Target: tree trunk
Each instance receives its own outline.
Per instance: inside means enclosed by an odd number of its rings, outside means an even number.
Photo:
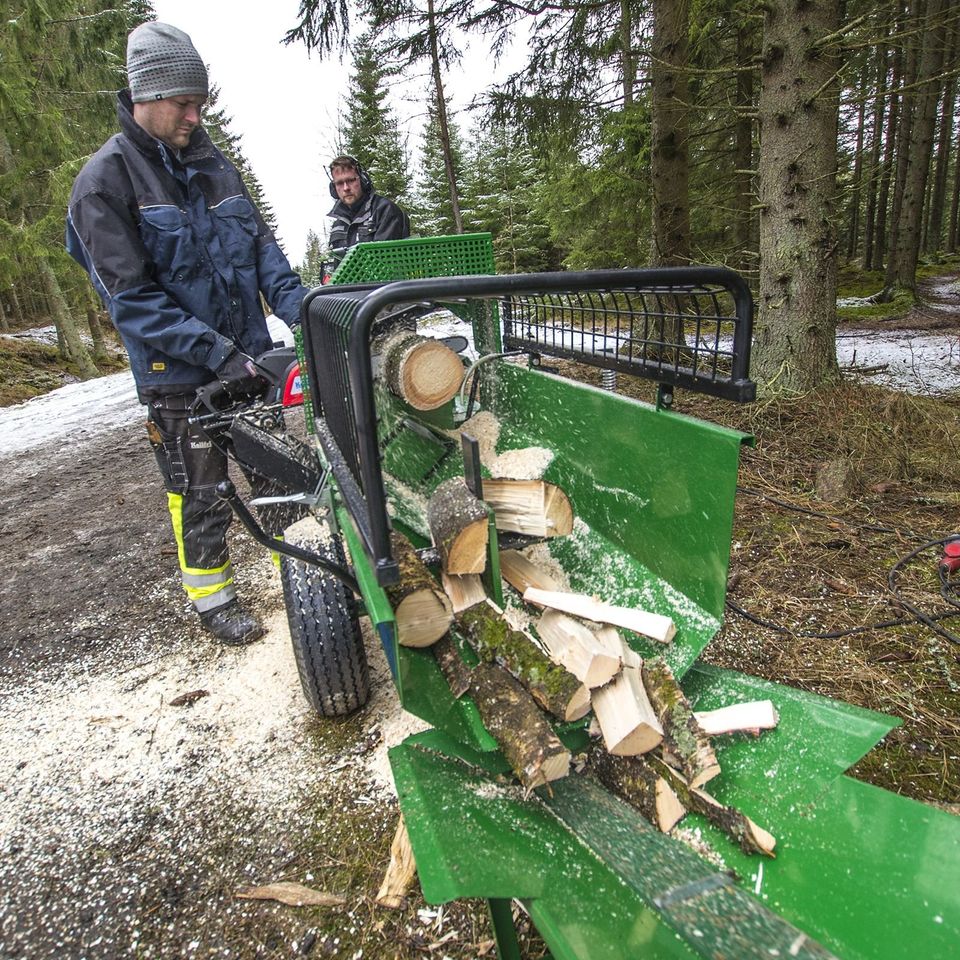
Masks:
[[[737,52],[736,61],[740,66],[736,76],[736,104],[737,116],[734,132],[735,169],[734,210],[734,225],[737,260],[741,272],[750,274],[756,272],[757,264],[755,241],[753,204],[755,192],[755,180],[753,147],[754,83],[754,70],[751,66],[755,52],[754,45],[754,29],[751,23],[739,27],[737,31]]]
[[[949,12],[952,0],[929,0],[923,35],[923,46],[918,79],[919,87],[916,100],[915,118],[911,131],[902,209],[897,236],[895,263],[895,282],[898,287],[914,290],[916,286],[916,272],[920,249],[924,199],[935,129],[939,87],[936,79],[942,67],[944,54],[941,21],[942,15]]]
[[[837,119],[836,72],[840,62],[835,41],[822,42],[835,34],[839,20],[837,0],[821,0],[798,6],[778,0],[766,8],[761,92],[759,107],[761,138],[759,171],[761,193],[759,315],[754,373],[766,390],[806,391],[839,375],[836,354],[836,241],[831,217],[835,202]]]
[[[947,251],[953,253],[958,247],[958,225],[960,225],[960,130],[958,130],[956,146],[954,152],[955,157],[953,182],[947,246]]]
[[[946,205],[947,179],[953,135],[953,119],[955,103],[956,77],[952,72],[944,81],[942,104],[940,113],[939,132],[932,197],[929,208],[930,214],[928,233],[927,251],[933,253],[940,249],[943,239],[944,210]],[[957,33],[956,24],[952,23],[947,44],[949,54],[945,60],[944,68],[953,68],[956,59],[957,43]]]
[[[58,342],[62,342],[61,355],[64,359],[74,363],[82,380],[90,379],[98,376],[99,372],[94,364],[86,347],[80,338],[76,323],[69,310],[56,277],[48,261],[41,257],[36,260],[40,273],[58,335]]]
[[[90,331],[93,343],[93,363],[101,363],[107,360],[107,353],[106,344],[98,310],[96,304],[88,298],[86,310],[87,324]]]
[[[891,93],[884,142],[882,167],[876,219],[873,269],[879,269],[883,267],[889,245],[887,237],[887,228],[891,183],[893,172],[902,96],[897,93]],[[897,44],[894,52],[892,69],[891,90],[897,90],[902,82],[904,58],[902,45]],[[898,8],[897,26],[901,26],[905,19],[904,0],[900,0]]]
[[[867,270],[874,269],[877,248],[874,237],[881,168],[880,162],[886,99],[886,84],[888,65],[888,50],[885,42],[877,45],[876,56],[876,85],[871,134],[870,171],[868,181],[864,231],[864,246],[863,267]]]
[[[653,266],[686,265],[690,261],[689,171],[688,144],[688,79],[687,75],[689,20],[689,0],[653,0],[653,28],[650,75],[651,93],[651,149],[652,227],[650,261]]]
[[[866,96],[868,85],[868,68],[864,66],[861,76],[859,88],[859,101],[856,147],[852,177],[851,192],[848,214],[848,238],[846,255],[848,260],[853,260],[859,247],[864,141],[864,133],[866,102]]]
[[[437,101],[438,119],[446,173],[450,192],[451,205],[457,234],[463,234],[463,223],[459,199],[459,193],[450,140],[448,120],[438,43],[434,0],[428,0],[428,27],[432,73]]]

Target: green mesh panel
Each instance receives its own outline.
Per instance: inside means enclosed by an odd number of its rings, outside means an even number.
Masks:
[[[331,284],[367,283],[449,276],[495,274],[491,234],[487,233],[468,234],[361,243],[350,248],[330,280]]]

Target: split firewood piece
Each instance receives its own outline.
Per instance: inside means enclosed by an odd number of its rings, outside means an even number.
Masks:
[[[497,742],[520,783],[528,790],[567,776],[570,768],[570,754],[556,735],[530,695],[507,670],[494,664],[480,663],[470,673],[470,689],[485,727]]]
[[[479,574],[454,575],[442,570],[441,578],[446,593],[452,604],[454,615],[486,599],[486,593]]]
[[[372,344],[370,353],[378,355],[378,374],[389,389],[416,410],[434,410],[450,400],[457,392],[463,380],[464,366],[458,355],[441,341],[420,335],[413,331],[400,330],[386,335]]]
[[[469,491],[462,477],[454,477],[440,484],[430,498],[427,509],[427,518],[433,541],[440,554],[442,567],[447,573],[457,575],[482,573],[486,565],[488,537],[488,519],[487,508]]]
[[[642,668],[642,680],[652,706],[664,732],[664,739],[661,752],[665,761],[681,772],[691,788],[699,788],[720,773],[720,767],[710,741],[698,723],[689,704],[666,661],[659,657],[644,661]]]
[[[573,531],[573,510],[566,495],[558,486],[540,480],[496,479],[483,479],[482,484],[482,497],[494,510],[496,526],[498,530],[543,537],[565,536]]]
[[[542,568],[531,562],[528,558],[518,551],[502,551],[500,555],[500,567],[503,578],[522,595],[531,586],[542,590],[553,591],[561,589],[560,585]]]
[[[711,736],[735,732],[747,732],[759,737],[761,730],[775,728],[779,721],[778,713],[771,700],[764,700],[735,704],[709,711],[695,712],[694,716],[705,733]]]
[[[524,591],[524,601],[559,610],[575,616],[624,628],[664,643],[671,642],[676,632],[675,626],[669,617],[633,608],[612,605],[585,595],[559,591],[546,591],[531,587]]]
[[[640,757],[620,757],[612,755],[596,745],[590,752],[588,762],[600,781],[612,792],[632,805],[649,821],[666,834],[685,816],[686,811],[675,792],[663,776],[658,773]]]
[[[551,659],[564,667],[590,689],[607,683],[617,674],[621,667],[620,649],[606,642],[605,635],[596,633],[578,621],[556,610],[548,609],[542,615],[535,626],[537,634],[548,651]]]
[[[402,813],[391,845],[390,861],[380,888],[375,899],[379,905],[393,909],[399,909],[405,904],[406,898],[416,875],[416,863]]]
[[[398,644],[409,647],[423,647],[431,645],[447,632],[453,618],[453,608],[447,596],[406,538],[395,532],[391,536],[391,549],[399,567],[400,579],[398,583],[387,587],[386,592],[393,608],[396,621]]]
[[[502,617],[502,612],[492,601],[486,600],[457,615],[457,626],[482,660],[500,662],[525,687],[540,706],[559,719],[566,721],[581,719],[590,709],[590,690],[564,667],[554,663],[543,653],[532,638],[523,632],[510,627]]]
[[[775,857],[776,840],[769,832],[755,823],[747,816],[735,808],[725,806],[701,789],[690,788],[679,774],[665,762],[652,758],[653,765],[668,781],[682,803],[687,809],[701,814],[738,844],[746,854],[759,853],[766,856]]]
[[[592,692],[592,702],[594,713],[599,724],[607,751],[615,756],[633,756],[649,752],[663,741],[663,729],[648,698],[638,668],[624,666],[616,678],[610,683]]]

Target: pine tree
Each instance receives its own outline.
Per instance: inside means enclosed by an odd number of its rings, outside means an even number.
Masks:
[[[417,183],[416,202],[412,212],[423,232],[428,235],[440,235],[457,233],[457,228],[445,164],[438,113],[431,98],[428,114],[428,120],[423,134],[421,167]],[[464,151],[459,130],[455,122],[448,121],[451,152],[455,174],[458,180],[464,169]]]
[[[302,263],[294,268],[300,276],[305,286],[312,287],[320,286],[322,280],[324,262],[326,258],[326,252],[318,236],[312,229],[307,232],[307,246]]]
[[[356,158],[369,173],[378,192],[398,202],[402,206],[409,204],[411,183],[407,153],[400,134],[399,125],[393,111],[387,102],[388,92],[385,82],[392,72],[380,65],[382,56],[367,33],[358,41],[354,54],[351,90],[347,103],[347,117],[344,132],[344,148],[346,153]]]

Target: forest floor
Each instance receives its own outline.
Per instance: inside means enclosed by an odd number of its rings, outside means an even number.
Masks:
[[[401,912],[374,906],[397,816],[384,749],[416,726],[398,707],[386,667],[372,642],[374,696],[368,708],[348,720],[319,722],[299,692],[276,574],[269,560],[240,529],[231,533],[240,594],[271,626],[266,639],[243,650],[218,648],[202,633],[182,596],[162,493],[137,406],[126,401],[68,423],[53,407],[23,405],[10,412],[37,411],[37,436],[12,445],[0,440],[4,486],[0,530],[6,549],[0,604],[0,957],[60,958],[317,957],[477,958],[494,955],[486,913],[475,901],[429,909],[416,894]],[[914,621],[887,586],[891,568],[917,548],[960,530],[960,498],[954,478],[960,455],[960,392],[932,399],[893,392],[847,376],[840,385],[808,397],[738,407],[680,393],[677,409],[752,433],[757,445],[744,449],[737,502],[729,597],[750,618],[731,611],[704,658],[899,717],[903,722],[852,771],[853,775],[954,812],[960,811],[960,651],[950,620],[937,621],[944,634]],[[946,607],[937,573],[938,547],[927,548],[896,570],[903,599],[931,615]],[[925,321],[960,339],[960,297],[955,278],[940,277],[921,292],[927,304],[889,329],[919,329]],[[289,879],[344,897],[342,906],[297,908],[236,897],[243,887]],[[817,481],[825,464],[844,466],[845,491],[829,500]],[[862,626],[901,618],[912,622],[860,632]],[[537,940],[524,933],[524,956],[537,956]],[[649,398],[645,385],[620,386]]]

